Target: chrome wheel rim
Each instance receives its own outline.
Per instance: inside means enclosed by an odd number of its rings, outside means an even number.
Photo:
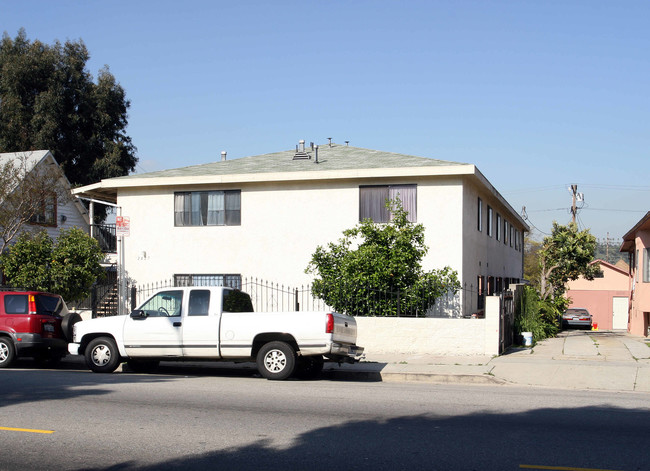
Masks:
[[[282,351],[278,350],[271,350],[265,355],[264,362],[265,366],[268,371],[276,373],[282,371],[286,367],[287,359],[286,355]]]
[[[94,364],[98,366],[102,366],[106,364],[110,361],[111,357],[111,352],[109,348],[105,345],[98,345],[93,349],[92,354],[92,360]]]
[[[8,357],[9,351],[9,350],[8,346],[4,343],[0,343],[0,363],[6,361]]]

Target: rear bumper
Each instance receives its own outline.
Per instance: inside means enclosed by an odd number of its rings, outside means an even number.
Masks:
[[[360,361],[361,357],[363,356],[364,348],[356,345],[348,344],[333,343],[331,344],[330,354],[324,356],[335,361],[343,362],[352,363]]]
[[[67,341],[63,339],[51,338],[43,338],[40,334],[24,333],[14,334],[14,343],[16,346],[16,352],[18,356],[29,356],[47,354],[62,356],[66,355],[68,351],[67,345]]]

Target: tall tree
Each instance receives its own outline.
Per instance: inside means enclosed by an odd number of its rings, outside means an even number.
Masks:
[[[66,41],[63,45],[57,41],[51,46],[36,40],[30,41],[22,28],[13,40],[5,33],[0,44],[0,152],[15,152],[44,149],[51,150],[72,185],[90,184],[105,178],[127,175],[137,164],[136,149],[126,133],[128,109],[130,105],[124,90],[106,67],[99,71],[96,84],[85,66],[90,56],[83,41]]]
[[[544,299],[560,297],[565,291],[566,281],[577,279],[581,275],[590,280],[598,273],[599,269],[598,265],[588,265],[593,259],[596,246],[596,239],[588,229],[579,231],[576,224],[560,225],[554,221],[551,235],[544,238],[540,252],[540,266],[541,270],[540,287],[541,298]]]

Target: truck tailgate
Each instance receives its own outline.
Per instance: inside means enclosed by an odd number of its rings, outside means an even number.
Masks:
[[[346,344],[355,344],[357,337],[357,325],[354,317],[337,313],[333,313],[334,327],[332,335],[332,339],[334,342]]]

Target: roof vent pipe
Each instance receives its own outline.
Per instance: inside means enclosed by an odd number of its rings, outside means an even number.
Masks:
[[[345,142],[347,147],[349,145],[349,141],[347,140]]]
[[[314,148],[315,156],[315,163],[317,164],[319,163],[318,156],[318,152],[319,146],[317,145],[316,144]]]
[[[298,152],[304,152],[305,150],[305,140],[300,140],[299,143],[299,147]]]
[[[221,154],[221,161],[226,161],[227,152],[226,151],[222,151]]]
[[[332,137],[328,137],[327,139],[329,140],[329,147],[332,147]]]

